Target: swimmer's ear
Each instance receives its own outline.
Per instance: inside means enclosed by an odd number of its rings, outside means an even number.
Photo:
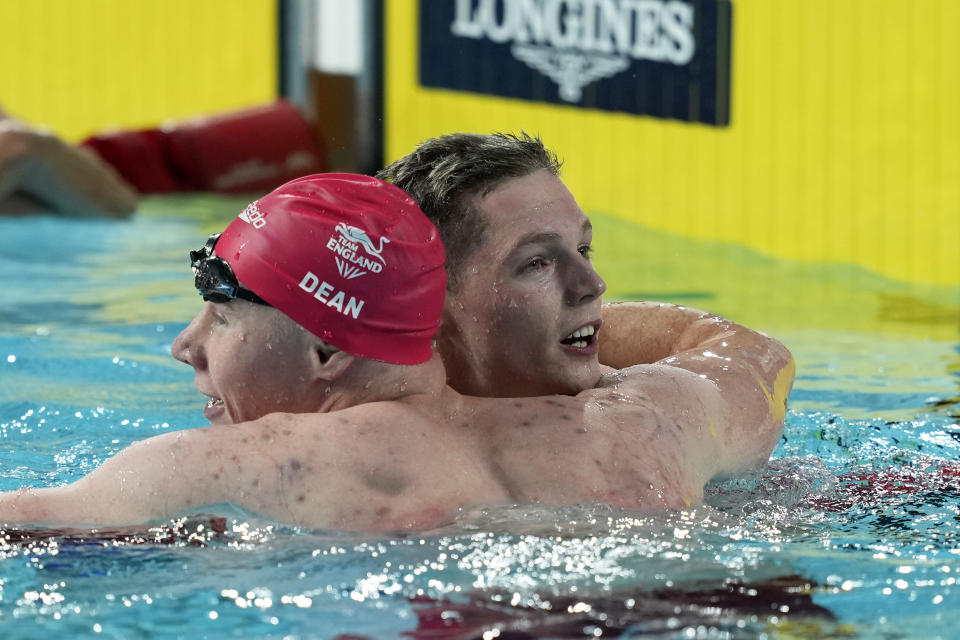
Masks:
[[[316,357],[315,364],[317,368],[318,377],[328,381],[336,380],[349,366],[355,357],[350,354],[322,341],[318,341],[314,351]]]
[[[338,348],[323,341],[319,341],[315,348],[315,349],[320,360],[321,364],[326,364],[334,354],[340,352]]]

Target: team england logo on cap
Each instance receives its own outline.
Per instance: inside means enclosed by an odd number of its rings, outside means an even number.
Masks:
[[[363,229],[340,222],[335,227],[336,233],[330,237],[326,246],[331,251],[335,253],[335,259],[340,275],[349,280],[370,273],[380,273],[385,265],[385,260],[382,255],[384,245],[390,242],[386,237],[380,237],[378,247]]]
[[[247,206],[239,215],[238,218],[250,224],[255,228],[260,230],[266,223],[266,219],[264,218],[262,213],[259,209],[256,200]]]

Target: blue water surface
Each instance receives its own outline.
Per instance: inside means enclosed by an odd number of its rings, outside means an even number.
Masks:
[[[225,505],[216,520],[201,514],[155,527],[96,531],[7,529],[0,539],[0,637],[8,639],[52,637],[461,638],[956,638],[960,604],[960,479],[950,475],[960,460],[956,345],[916,339],[794,331],[781,334],[801,365],[783,440],[764,472],[711,487],[705,506],[654,516],[597,505],[521,506],[480,511],[431,534],[367,536],[281,526]],[[0,310],[0,490],[65,484],[84,475],[129,443],[170,430],[202,426],[204,398],[193,388],[191,369],[169,357],[170,343],[201,305],[191,285],[185,250],[202,244],[214,219],[171,215],[140,215],[129,221],[81,221],[47,218],[0,220],[0,281],[5,282]]]

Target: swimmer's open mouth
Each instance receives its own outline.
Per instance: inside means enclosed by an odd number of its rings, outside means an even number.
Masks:
[[[223,423],[227,416],[226,408],[223,399],[215,396],[204,394],[208,396],[208,401],[203,410],[203,415],[212,423]]]
[[[578,348],[584,348],[593,344],[596,339],[596,334],[598,327],[592,324],[588,324],[576,330],[566,337],[561,340],[562,344]]]

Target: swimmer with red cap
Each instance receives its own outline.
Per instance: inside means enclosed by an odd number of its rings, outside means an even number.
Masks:
[[[767,401],[742,403],[732,416],[719,393],[699,395],[695,406],[684,403],[684,394],[704,382],[694,370],[663,383],[657,375],[624,376],[576,394],[504,399],[468,397],[446,385],[446,371],[431,341],[441,322],[445,285],[444,254],[435,228],[403,190],[375,178],[344,174],[320,174],[294,180],[246,207],[224,231],[190,254],[196,287],[204,300],[201,311],[175,341],[172,354],[194,368],[196,387],[209,398],[205,410],[211,426],[162,434],[131,445],[70,486],[0,493],[0,523],[50,523],[99,526],[140,524],[199,511],[216,512],[215,504],[232,503],[280,522],[311,527],[372,531],[430,529],[462,517],[476,507],[521,503],[567,504],[597,501],[634,509],[674,509],[698,503],[709,478],[743,469],[742,453],[722,436],[727,420],[747,418],[776,433],[778,418]]]
[[[173,355],[196,368],[198,388],[211,398],[204,413],[213,424],[244,422],[278,410],[297,413],[326,411],[380,398],[380,391],[367,383],[384,375],[410,375],[402,368],[384,365],[421,365],[431,359],[431,341],[439,325],[446,283],[443,249],[435,228],[402,190],[373,178],[342,174],[321,174],[294,180],[246,207],[222,234],[213,235],[202,250],[190,252],[197,288],[209,303],[173,344]],[[260,329],[273,334],[260,337]]]

